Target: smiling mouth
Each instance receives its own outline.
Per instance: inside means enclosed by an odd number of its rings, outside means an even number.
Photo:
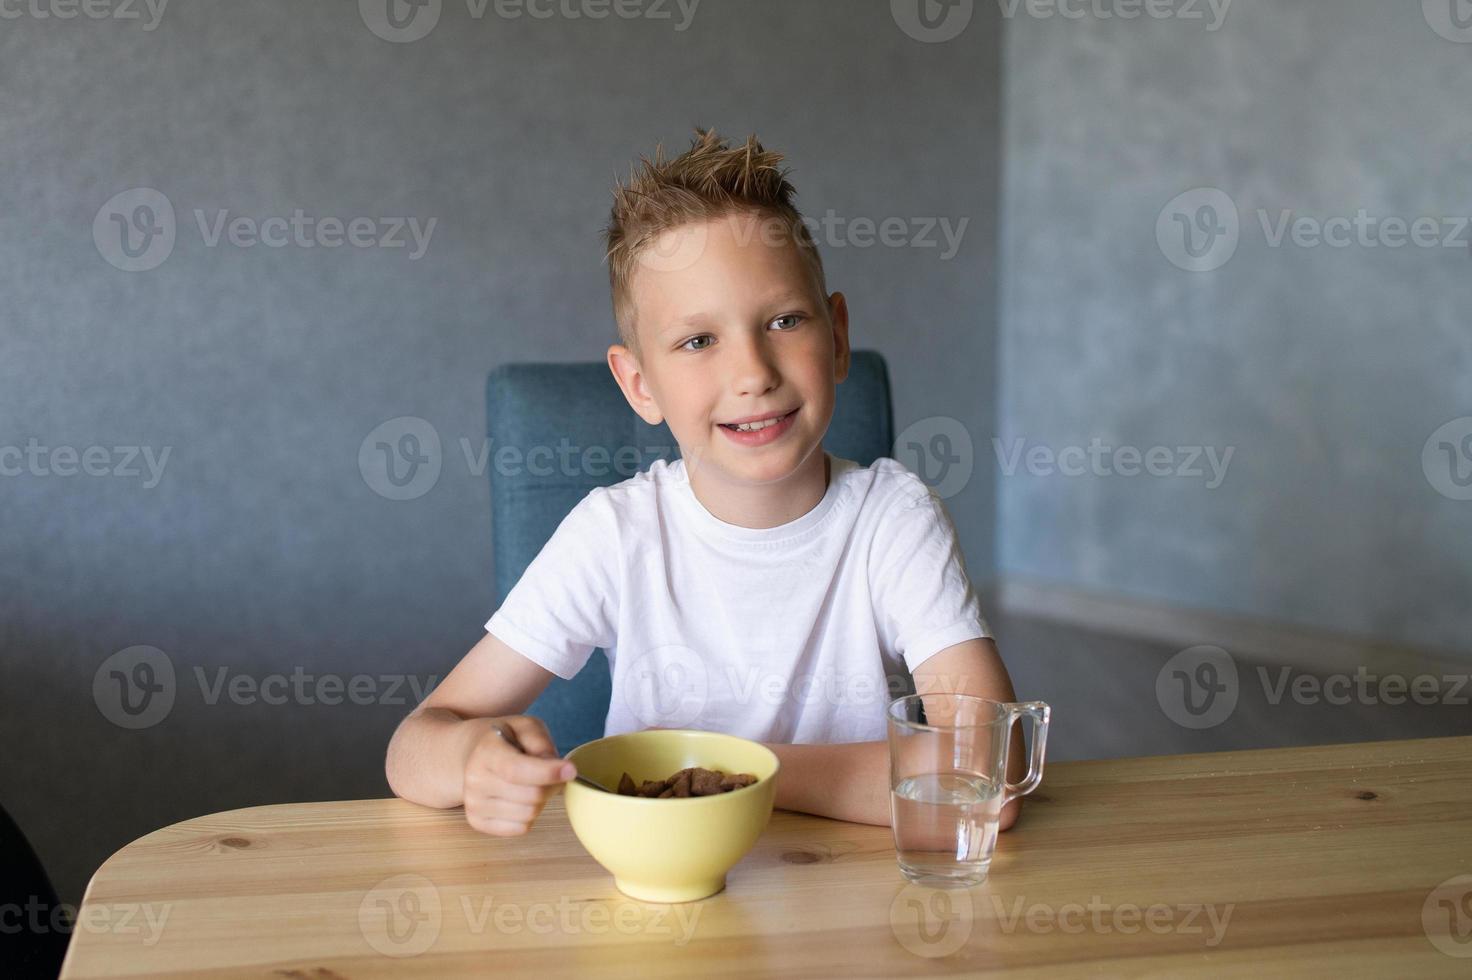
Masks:
[[[739,424],[720,423],[721,427],[737,432],[756,432],[783,423],[799,410],[795,409],[787,414],[758,422]]]

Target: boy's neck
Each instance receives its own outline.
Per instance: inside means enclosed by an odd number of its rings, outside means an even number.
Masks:
[[[754,486],[731,484],[698,465],[687,470],[691,488],[698,501],[717,519],[741,527],[759,529],[779,526],[798,519],[818,506],[826,494],[831,477],[828,455],[820,446],[798,469],[781,481]]]

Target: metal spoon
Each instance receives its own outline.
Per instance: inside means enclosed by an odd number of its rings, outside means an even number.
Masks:
[[[522,754],[526,754],[524,749],[515,738],[514,734],[505,730],[499,725],[493,724],[492,728],[506,743]],[[575,781],[606,793],[614,794],[614,791],[579,772],[575,777]]]

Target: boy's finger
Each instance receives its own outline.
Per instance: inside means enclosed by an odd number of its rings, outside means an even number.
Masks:
[[[518,803],[540,803],[545,802],[548,786],[529,786],[523,783],[513,783],[488,769],[481,777],[474,781],[474,787],[468,782],[465,791],[468,806],[472,800],[489,800],[508,799]]]
[[[502,798],[488,800],[475,805],[475,816],[481,819],[494,819],[530,823],[539,815],[541,808],[540,804],[517,802]]]
[[[555,745],[544,722],[536,717],[523,715],[498,719],[498,725],[503,735],[520,747],[525,754],[545,758],[552,758],[558,755]]]
[[[472,828],[482,833],[495,836],[521,836],[528,832],[529,825],[514,821],[509,821],[491,818],[481,818],[467,814],[467,821]]]
[[[478,781],[473,792],[474,799],[487,801],[504,800],[534,805],[540,805],[544,803],[554,788],[544,785],[530,785],[510,781],[493,772],[488,771],[482,780]]]
[[[563,783],[573,778],[576,774],[575,767],[570,763],[558,758],[540,758],[513,751],[513,753],[498,755],[493,772],[506,782],[530,786],[544,786]]]

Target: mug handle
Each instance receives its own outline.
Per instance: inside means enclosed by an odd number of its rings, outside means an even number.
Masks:
[[[1033,723],[1033,737],[1027,773],[1020,783],[1005,783],[1004,805],[1035,790],[1042,781],[1045,750],[1051,710],[1048,704],[1038,701],[1005,705],[1007,712],[1007,742],[1004,760],[1010,758],[1011,744],[1014,724],[1020,719],[1031,719]]]

